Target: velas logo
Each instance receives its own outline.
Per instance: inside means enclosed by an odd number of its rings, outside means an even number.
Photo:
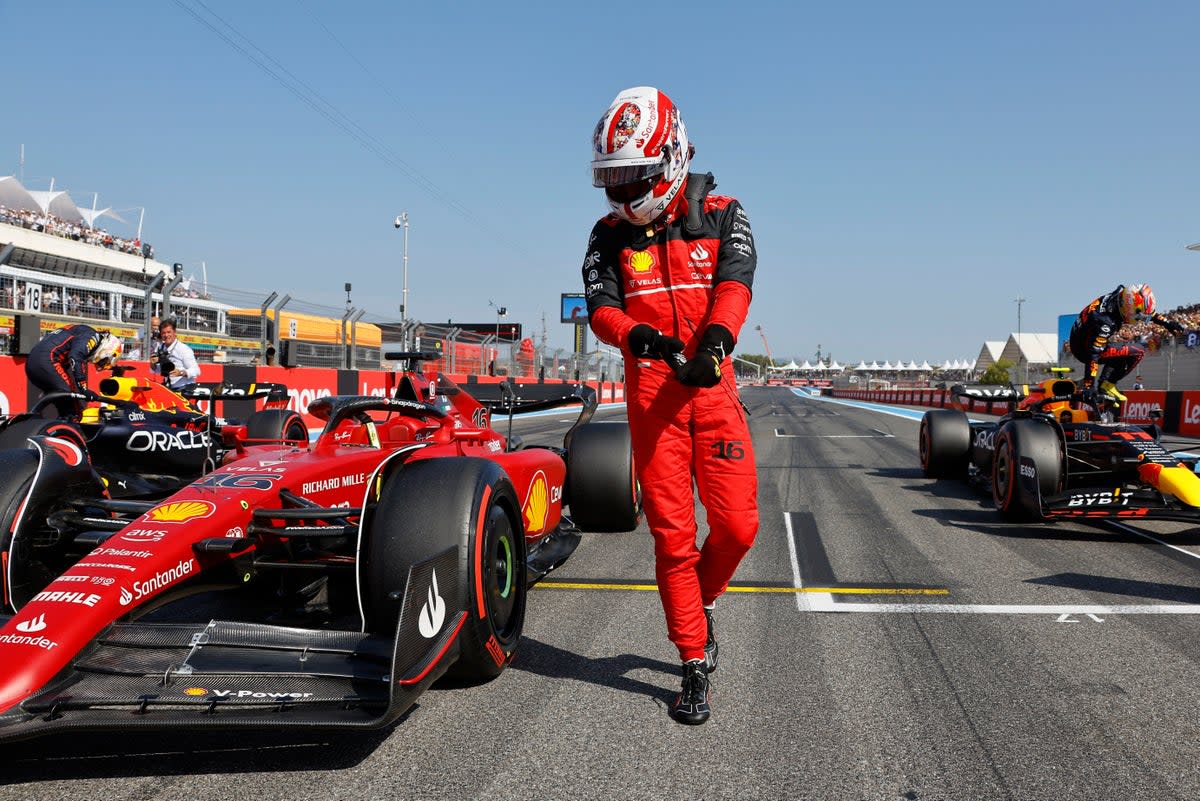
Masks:
[[[193,500],[168,503],[154,508],[147,512],[143,519],[148,522],[163,523],[180,523],[205,518],[213,514],[216,509],[215,503],[207,501]]]
[[[655,263],[653,255],[646,251],[640,251],[633,254],[630,258],[629,263],[630,267],[634,273],[644,273],[648,272],[654,267]]]
[[[523,510],[525,521],[526,532],[540,532],[545,528],[549,506],[549,494],[545,474],[539,470],[535,475],[528,494]]]

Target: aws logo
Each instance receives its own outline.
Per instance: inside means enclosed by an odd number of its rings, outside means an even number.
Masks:
[[[655,261],[653,255],[647,251],[640,251],[635,253],[630,257],[629,264],[633,272],[639,274],[646,273],[653,269],[655,265]]]
[[[207,517],[213,514],[216,509],[215,504],[207,501],[194,500],[164,504],[150,510],[144,517],[147,522],[166,523],[179,523]]]

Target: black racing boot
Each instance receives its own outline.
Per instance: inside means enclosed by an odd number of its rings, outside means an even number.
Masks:
[[[718,658],[718,644],[715,635],[715,631],[712,610],[706,607],[704,610],[707,626],[707,637],[705,645],[705,666],[706,672],[711,673],[717,668]]]
[[[704,724],[710,716],[709,695],[709,680],[702,660],[697,659],[684,662],[682,667],[683,675],[681,691],[671,704],[669,710],[671,717],[678,722],[689,725]]]

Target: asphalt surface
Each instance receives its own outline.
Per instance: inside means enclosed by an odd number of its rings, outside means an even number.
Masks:
[[[0,799],[532,799],[1192,799],[1200,797],[1200,768],[1195,755],[1200,608],[1200,529],[1179,524],[1142,524],[1127,530],[1071,524],[1016,526],[1001,523],[987,498],[968,485],[924,479],[916,462],[917,419],[796,395],[784,388],[747,388],[760,482],[761,534],[716,612],[721,652],[710,723],[694,728],[670,721],[665,707],[679,686],[679,669],[655,591],[604,586],[654,582],[649,533],[589,535],[569,562],[531,593],[524,639],[511,668],[486,686],[435,687],[397,724],[377,734],[59,737],[6,746],[0,765]],[[567,417],[550,416],[518,425],[527,442],[544,441]],[[572,590],[554,582],[593,585]]]

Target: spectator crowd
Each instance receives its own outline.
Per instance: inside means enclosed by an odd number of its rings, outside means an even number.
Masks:
[[[1155,350],[1174,336],[1170,331],[1148,321],[1124,325],[1118,333],[1116,339],[1123,341],[1134,341],[1144,343],[1148,349]],[[1200,330],[1200,303],[1179,307],[1161,316],[1178,323],[1189,331]]]
[[[127,239],[113,235],[102,228],[90,227],[82,223],[72,222],[44,212],[19,209],[10,209],[0,204],[0,223],[5,223],[127,253],[153,259],[153,247],[146,243],[144,251],[143,244],[138,238]]]

